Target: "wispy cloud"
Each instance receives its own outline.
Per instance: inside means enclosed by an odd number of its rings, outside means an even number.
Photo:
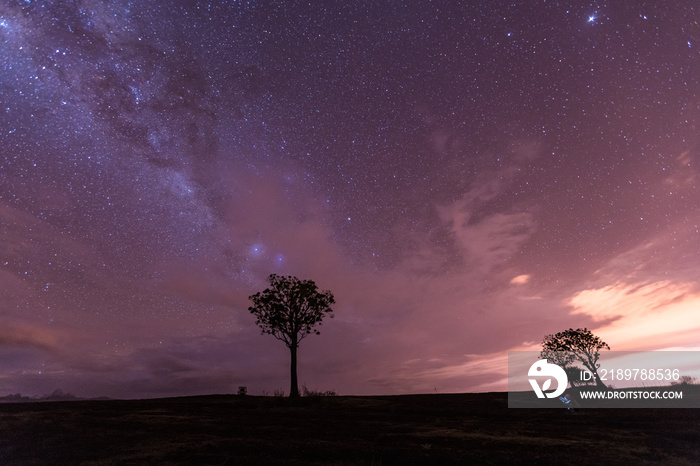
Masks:
[[[36,348],[53,352],[57,352],[65,349],[67,337],[74,336],[67,332],[25,321],[9,320],[0,320],[0,347],[7,348],[17,347]]]
[[[521,274],[511,279],[510,283],[514,285],[522,285],[526,284],[530,281],[531,277],[530,275],[526,274]]]
[[[696,345],[700,334],[700,325],[697,321],[697,310],[700,305],[700,293],[694,291],[695,283],[673,283],[669,281],[649,283],[615,283],[602,288],[583,290],[572,297],[569,303],[573,308],[573,314],[586,314],[598,322],[605,320],[605,324],[595,330],[618,350],[636,349],[640,350],[661,349],[670,346]]]

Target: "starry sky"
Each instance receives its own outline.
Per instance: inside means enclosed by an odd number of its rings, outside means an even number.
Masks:
[[[537,349],[544,335],[573,327],[589,327],[615,350],[697,349],[700,341],[700,86],[700,9],[695,0],[618,2],[393,0],[345,2],[1,0],[0,19],[0,394],[42,395],[58,389],[81,396],[136,398],[234,392],[242,384],[253,394],[289,389],[289,351],[282,343],[258,331],[247,297],[265,288],[270,273],[309,278],[336,296],[335,315],[300,346],[299,382],[311,388],[356,395],[506,390],[506,351]]]

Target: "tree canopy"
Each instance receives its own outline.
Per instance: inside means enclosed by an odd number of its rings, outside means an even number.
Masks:
[[[574,365],[576,361],[580,362],[593,374],[597,387],[606,387],[598,376],[597,370],[600,366],[598,362],[600,355],[600,350],[605,349],[610,350],[609,345],[586,328],[579,328],[575,330],[571,328],[555,334],[546,335],[543,340],[540,357],[561,366],[566,372],[573,387],[576,380],[574,376],[576,371]]]

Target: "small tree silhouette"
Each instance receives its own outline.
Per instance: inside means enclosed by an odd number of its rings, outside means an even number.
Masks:
[[[672,380],[671,385],[681,385],[685,386],[690,385],[698,385],[698,378],[693,376],[687,375],[681,375],[677,381],[673,381]]]
[[[299,397],[299,392],[297,378],[297,349],[301,340],[312,333],[319,334],[318,330],[313,328],[316,324],[321,325],[321,321],[326,314],[332,315],[331,305],[335,304],[335,299],[330,291],[319,292],[315,283],[310,280],[301,280],[292,276],[283,277],[272,273],[268,279],[270,287],[249,297],[253,304],[248,310],[257,317],[256,323],[261,329],[261,334],[269,334],[284,342],[291,351],[291,379],[290,398]]]
[[[578,372],[573,365],[576,361],[580,362],[591,372],[598,388],[607,388],[598,375],[597,370],[600,366],[598,362],[600,349],[610,349],[609,345],[596,336],[588,328],[570,329],[551,335],[546,335],[543,340],[540,358],[561,366],[566,372],[573,387],[576,382],[583,383],[577,379]]]

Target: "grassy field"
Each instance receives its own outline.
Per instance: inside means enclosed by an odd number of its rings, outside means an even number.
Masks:
[[[294,401],[284,398],[244,396],[211,396],[145,400],[83,401],[0,405],[0,465],[61,464],[162,464],[349,465],[550,464],[700,464],[700,409],[590,409],[571,414],[561,409],[508,409],[506,393],[304,398]]]

